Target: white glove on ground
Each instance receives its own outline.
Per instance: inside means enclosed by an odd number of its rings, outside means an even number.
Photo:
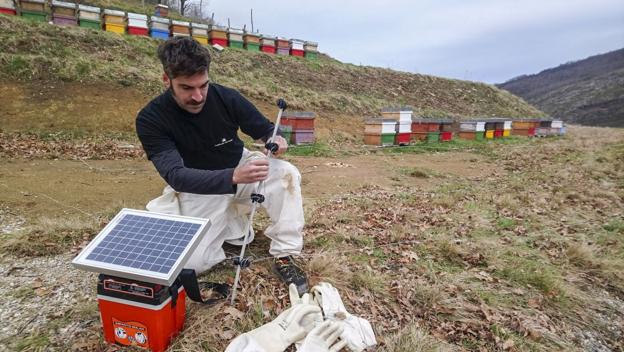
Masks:
[[[275,320],[246,333],[251,338],[267,352],[282,352],[293,343],[304,338],[309,331],[301,323],[311,314],[320,314],[320,308],[313,305],[299,304],[281,313]]]
[[[344,324],[344,330],[341,335],[341,339],[346,341],[348,349],[354,352],[362,352],[365,348],[377,345],[373,329],[367,320],[353,315],[347,312],[337,289],[328,283],[323,282],[318,285],[314,286],[311,291],[315,300],[322,309],[326,319],[334,321],[342,321]]]
[[[289,284],[289,295],[291,307],[294,307],[298,305],[312,305],[318,307],[320,306],[314,301],[312,296],[308,293],[304,293],[300,298],[295,284]],[[322,312],[319,310],[318,314],[312,314],[306,315],[302,321],[302,324],[307,331],[311,330],[316,326],[320,324],[324,321]]]
[[[338,352],[348,343],[343,340],[336,342],[341,334],[342,334],[344,329],[340,322],[326,321],[313,329],[309,333],[298,350],[298,352]]]

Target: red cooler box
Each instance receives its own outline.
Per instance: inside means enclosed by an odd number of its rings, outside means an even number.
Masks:
[[[145,348],[155,352],[165,351],[171,341],[182,329],[185,321],[185,304],[186,294],[178,279],[171,287],[100,274],[97,289],[98,293],[97,297],[104,333],[104,337],[107,342],[130,346],[135,346]]]

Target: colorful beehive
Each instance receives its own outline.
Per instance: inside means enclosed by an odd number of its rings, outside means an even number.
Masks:
[[[465,121],[460,121],[460,129],[457,136],[461,139],[472,140],[483,140],[485,137],[485,127],[486,123],[485,120],[469,120]]]
[[[512,121],[512,130],[510,134],[520,136],[534,136],[536,129],[539,125],[539,120],[535,119],[520,119]]]
[[[228,32],[225,27],[216,25],[209,25],[208,36],[210,45],[219,45],[223,47],[228,47]]]
[[[170,29],[170,33],[172,37],[189,37],[190,35],[190,22],[184,21],[172,20],[171,22]]]
[[[390,119],[396,121],[396,126],[395,130],[396,134],[395,139],[395,144],[400,145],[406,145],[410,143],[411,138],[412,112],[413,114],[412,108],[408,107],[404,107],[400,108],[384,108],[381,112],[382,118],[386,119]]]
[[[77,4],[73,3],[55,0],[52,0],[51,6],[53,23],[57,25],[72,26],[78,26],[77,8]]]
[[[364,142],[366,145],[389,146],[395,144],[396,126],[397,122],[393,119],[374,118],[366,120],[365,125],[364,138]]]
[[[229,46],[233,48],[243,49],[244,47],[244,41],[243,37],[244,31],[241,29],[232,28],[228,28],[227,31],[227,39],[229,42]]]
[[[101,19],[100,17],[101,13],[101,9],[98,7],[88,6],[80,4],[78,7],[78,13],[79,25],[82,27],[94,29],[99,30],[101,27]]]
[[[290,45],[288,39],[282,37],[278,37],[276,41],[276,53],[277,55],[288,56],[290,55]]]
[[[315,114],[312,112],[285,111],[280,121],[281,126],[291,126],[291,138],[290,142],[296,145],[303,144],[314,143],[315,139],[314,132]]]
[[[453,120],[449,119],[441,119],[440,121],[439,119],[440,127],[440,133],[439,140],[442,141],[451,141],[452,139],[453,134],[452,132]]]
[[[11,15],[16,15],[17,13],[15,4],[14,0],[0,0],[0,14]]]
[[[535,136],[538,137],[545,137],[551,135],[551,128],[552,120],[548,119],[541,119],[540,118],[538,127],[536,127]]]
[[[441,121],[439,120],[428,118],[411,118],[411,139],[415,141],[431,141],[439,139],[440,131]]]
[[[550,134],[553,135],[557,136],[558,135],[563,135],[565,132],[563,122],[562,120],[553,120],[551,123],[551,129]],[[562,131],[563,129],[563,133]]]
[[[246,32],[243,36],[244,46],[246,50],[251,51],[260,51],[260,35],[254,33]]]
[[[191,35],[195,40],[201,44],[206,45],[208,45],[208,25],[204,24],[195,23],[191,23]]]
[[[20,0],[20,13],[22,17],[41,22],[47,22],[47,16],[48,14],[46,8],[45,0]]]
[[[298,39],[290,39],[289,41],[290,51],[290,55],[293,56],[304,57],[305,50],[304,49],[305,41]]]
[[[511,136],[512,124],[512,120],[505,120],[503,123],[503,133],[502,137],[506,138]]]
[[[106,9],[104,11],[104,27],[105,31],[121,34],[125,33],[126,24],[125,21],[125,12],[116,10]]]
[[[148,28],[148,18],[146,15],[134,13],[128,13],[127,16],[128,20],[127,29],[127,33],[130,35],[148,36],[149,33]]]
[[[318,43],[309,41],[306,41],[304,44],[305,57],[311,59],[316,59],[318,56]]]
[[[167,5],[159,4],[155,6],[155,16],[158,17],[168,17],[169,9],[169,8]]]
[[[271,54],[275,54],[276,52],[276,40],[277,38],[273,36],[262,35],[260,40],[261,46],[261,51],[267,53]]]
[[[167,18],[159,17],[155,16],[151,16],[150,20],[150,37],[154,38],[166,40],[169,38],[169,34],[170,20]]]

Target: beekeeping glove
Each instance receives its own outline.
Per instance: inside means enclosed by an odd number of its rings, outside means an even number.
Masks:
[[[343,340],[338,341],[338,339],[343,332],[344,328],[341,322],[327,321],[312,329],[304,340],[301,346],[297,351],[300,352],[338,352],[348,343]]]
[[[289,284],[289,295],[291,307],[294,307],[301,304],[308,305],[318,306],[318,305],[313,298],[309,293],[305,293],[300,297],[298,293],[297,288],[295,284]],[[306,329],[308,331],[312,330],[316,326],[323,322],[323,316],[320,310],[315,314],[309,314],[303,319],[302,324]]]
[[[336,321],[342,321],[344,324],[344,330],[341,335],[341,339],[347,342],[347,348],[354,352],[361,352],[366,348],[376,345],[376,341],[373,329],[367,320],[353,315],[347,312],[337,289],[328,283],[323,282],[318,285],[314,286],[311,291],[314,299],[322,309],[325,319]]]
[[[298,304],[281,313],[276,319],[245,334],[257,342],[257,344],[263,348],[265,352],[282,352],[293,343],[305,337],[309,331],[303,326],[303,322],[309,315],[320,313],[320,307],[309,304]]]

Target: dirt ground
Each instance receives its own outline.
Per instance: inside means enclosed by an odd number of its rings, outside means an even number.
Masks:
[[[29,221],[41,216],[54,217],[72,214],[90,214],[96,216],[115,206],[142,208],[149,200],[158,196],[165,184],[148,160],[93,160],[83,161],[61,160],[23,160],[4,160],[0,178],[0,193],[2,197],[2,204]],[[428,189],[450,177],[473,179],[487,176],[499,171],[481,156],[469,153],[452,152],[438,155],[417,154],[395,155],[359,155],[336,158],[304,157],[287,157],[302,173],[302,188],[305,203],[318,199],[324,199],[356,190],[366,185],[376,185],[382,188],[401,185],[423,189]],[[424,174],[419,177],[413,177],[401,171],[416,167]]]

